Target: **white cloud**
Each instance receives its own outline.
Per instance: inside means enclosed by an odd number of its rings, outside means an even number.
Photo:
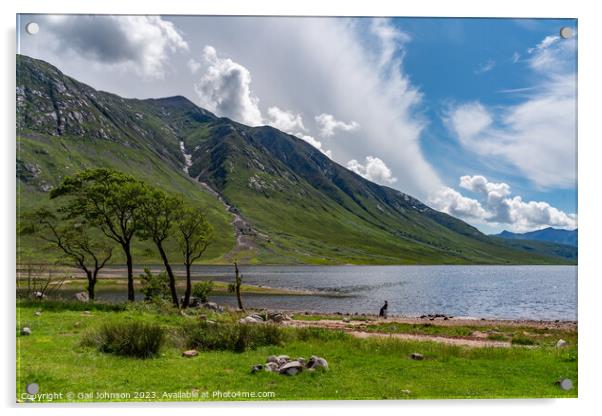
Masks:
[[[110,67],[121,71],[132,72],[146,78],[159,79],[164,78],[171,54],[188,50],[188,44],[173,24],[157,16],[102,16],[80,15],[40,16],[39,24],[43,28],[45,41],[40,44],[40,48],[50,50],[64,59],[85,58],[97,66],[104,68]]]
[[[514,63],[518,63],[521,57],[520,53],[516,52],[514,52],[512,58],[512,62]]]
[[[319,150],[331,159],[332,159],[332,152],[333,151],[324,149],[321,141],[318,140],[311,136],[300,133],[296,133],[295,136],[305,141],[313,146]]]
[[[292,134],[296,131],[305,131],[307,130],[303,124],[302,117],[300,114],[296,114],[290,111],[282,110],[275,106],[268,108],[268,123],[274,127],[282,131]]]
[[[377,157],[371,156],[367,156],[363,165],[355,159],[348,161],[346,167],[352,171],[373,182],[383,185],[390,185],[396,182],[397,178],[393,177],[391,169],[386,165],[384,161]]]
[[[191,59],[188,60],[187,65],[191,73],[195,74],[196,73],[200,70],[202,66],[201,63],[198,62],[191,58]]]
[[[335,134],[336,130],[347,131],[351,131],[356,130],[359,126],[358,122],[353,121],[346,123],[342,121],[336,120],[333,115],[323,113],[315,117],[315,120],[319,126],[321,135],[325,137],[329,137]]]
[[[556,37],[548,37],[535,47],[530,49],[527,64],[539,80],[535,86],[515,90],[527,96],[523,101],[515,105],[492,108],[487,108],[479,102],[462,103],[452,108],[445,119],[446,124],[464,146],[482,156],[486,156],[507,162],[519,169],[529,179],[542,188],[553,187],[570,188],[576,185],[576,104],[575,39],[561,41]]]
[[[255,19],[241,18],[205,19],[204,24],[194,28],[198,39],[213,45],[220,51],[227,50],[231,59],[244,65],[254,77],[251,87],[253,95],[260,98],[260,107],[264,123],[270,121],[267,109],[274,106],[302,116],[306,135],[312,136],[322,143],[323,148],[331,149],[336,161],[344,165],[348,160],[355,159],[363,162],[365,155],[387,155],[386,164],[398,179],[394,184],[397,189],[419,198],[424,198],[440,186],[441,182],[435,170],[426,160],[421,149],[420,140],[426,121],[421,112],[422,94],[410,81],[403,68],[403,50],[409,41],[408,37],[388,20],[329,18],[282,19],[265,17]],[[350,126],[354,122],[361,127],[361,136],[354,131],[334,130],[335,135],[328,137],[322,134],[315,115],[328,114]],[[252,38],[252,42],[240,42],[241,39]],[[342,140],[330,140],[333,136]]]
[[[577,228],[577,214],[568,214],[542,201],[523,201],[521,196],[511,196],[510,186],[505,183],[498,183],[490,182],[483,176],[477,175],[475,176],[464,176],[460,178],[459,186],[476,194],[480,199],[475,199],[464,196],[452,188],[443,187],[428,200],[434,208],[469,221],[495,226],[502,225],[513,231],[522,232],[549,227],[572,229]]]
[[[464,196],[455,190],[449,187],[443,187],[429,199],[429,203],[435,208],[439,210],[447,213],[453,216],[462,218],[468,220],[483,220],[487,215],[487,213],[481,205],[479,201]]]
[[[221,116],[228,117],[236,121],[253,126],[262,125],[262,116],[258,105],[259,99],[253,95],[250,88],[251,80],[251,75],[248,69],[240,64],[228,58],[220,57],[213,46],[205,46],[202,52],[200,69],[201,75],[199,82],[194,86],[201,106]]]
[[[475,74],[482,74],[490,71],[494,68],[496,63],[493,59],[490,59],[485,62],[480,64],[478,68],[474,70]]]

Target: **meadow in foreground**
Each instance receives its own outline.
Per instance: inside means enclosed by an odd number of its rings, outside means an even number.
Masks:
[[[389,339],[357,339],[342,331],[316,328],[274,328],[257,343],[252,329],[240,345],[235,341],[218,344],[201,341],[209,335],[199,330],[203,318],[231,332],[241,314],[234,312],[217,313],[189,310],[184,316],[172,308],[141,304],[131,306],[47,301],[41,302],[19,301],[17,312],[17,400],[26,401],[25,389],[28,383],[38,383],[41,393],[64,393],[53,401],[161,400],[245,400],[244,392],[269,392],[269,397],[255,397],[262,400],[381,399],[569,397],[577,397],[577,349],[576,341],[561,349],[544,345],[527,347],[518,345],[510,348],[467,348],[427,342],[417,342]],[[101,351],[90,340],[102,327],[132,323],[161,327],[164,338],[158,353],[150,358],[142,359]],[[273,354],[285,354],[292,357],[318,355],[327,359],[330,367],[327,371],[304,372],[292,377],[263,371],[252,374],[251,368]],[[561,390],[555,382],[563,378],[571,378],[576,386],[570,391]],[[191,347],[195,341],[200,354],[192,358],[184,358],[181,352]],[[18,331],[24,326],[31,328],[31,335],[23,336]],[[424,354],[424,360],[411,360],[412,352]],[[186,396],[193,391],[195,397]]]

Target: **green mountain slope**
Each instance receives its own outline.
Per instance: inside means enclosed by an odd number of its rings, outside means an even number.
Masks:
[[[337,164],[307,143],[270,127],[249,127],[209,113],[182,97],[146,100],[123,99],[112,94],[97,91],[66,76],[47,63],[18,55],[17,101],[18,105],[19,148],[17,170],[21,208],[26,209],[46,200],[45,192],[65,175],[89,166],[108,166],[130,173],[173,192],[178,192],[207,207],[220,239],[214,246],[210,258],[222,262],[234,256],[248,262],[269,263],[444,264],[558,263],[575,261],[576,252],[555,251],[525,242],[515,246],[504,240],[486,236],[464,222],[428,207],[417,200],[396,190],[372,183]],[[23,257],[35,259],[38,255],[31,242],[24,241],[20,248]],[[152,254],[141,244],[139,250],[150,262]]]

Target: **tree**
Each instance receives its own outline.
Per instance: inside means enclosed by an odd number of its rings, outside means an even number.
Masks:
[[[235,273],[235,281],[232,288],[235,291],[237,299],[238,307],[239,309],[244,311],[243,302],[242,304],[241,288],[243,276],[239,272],[238,265],[236,261],[234,261]]]
[[[106,168],[85,170],[73,176],[65,178],[59,186],[51,191],[51,198],[66,197],[67,205],[62,209],[67,218],[82,218],[85,225],[97,226],[106,236],[120,245],[126,257],[128,285],[128,301],[135,301],[133,271],[133,263],[131,251],[131,243],[138,227],[135,220],[135,215],[142,197],[147,191],[147,186],[142,182],[128,175]]]
[[[95,290],[98,274],[112,256],[112,247],[105,242],[91,237],[87,228],[80,223],[72,221],[62,222],[55,212],[48,209],[42,208],[25,215],[21,230],[22,233],[31,233],[48,242],[62,251],[65,258],[76,267],[84,271],[87,279],[87,293],[92,301],[95,297]]]
[[[198,208],[189,208],[184,209],[178,222],[178,239],[186,270],[186,287],[183,305],[184,309],[189,306],[191,293],[191,265],[203,255],[213,238],[213,227],[208,222],[202,210]]]
[[[169,286],[172,299],[174,306],[179,307],[179,301],[176,287],[175,276],[166,253],[164,246],[164,242],[170,235],[177,220],[181,217],[183,204],[182,200],[167,194],[163,190],[149,188],[140,202],[139,208],[136,214],[136,220],[140,226],[139,232],[141,239],[150,239],[155,243],[165,267],[169,280]]]

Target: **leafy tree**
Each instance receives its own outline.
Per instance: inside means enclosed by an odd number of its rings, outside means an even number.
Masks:
[[[128,285],[128,301],[134,301],[133,261],[131,251],[131,243],[138,227],[135,220],[135,215],[141,199],[147,192],[147,186],[142,182],[128,175],[106,168],[85,170],[73,176],[65,178],[59,186],[51,191],[51,198],[65,197],[67,205],[62,209],[67,218],[82,218],[85,225],[97,226],[106,236],[120,245],[126,257]]]
[[[155,275],[146,267],[143,274],[140,274],[140,278],[142,285],[141,291],[145,296],[145,300],[149,301],[157,299],[167,299],[170,295],[168,275],[163,271]]]
[[[215,283],[211,280],[207,280],[209,281],[196,282],[192,289],[192,293],[195,297],[199,298],[201,302],[208,302],[208,296],[212,291]]]
[[[191,288],[191,265],[203,255],[213,238],[213,227],[208,222],[202,210],[198,208],[191,208],[189,207],[184,209],[178,222],[178,239],[186,270],[186,287],[183,305],[184,308],[188,307],[190,302]]]
[[[165,240],[169,238],[177,221],[180,217],[182,212],[183,203],[181,199],[169,195],[162,190],[150,188],[141,199],[139,208],[136,214],[136,220],[140,226],[139,230],[140,238],[153,240],[158,250],[165,267],[169,280],[169,286],[173,304],[179,308],[179,302],[178,298],[174,273],[172,269],[164,247]]]
[[[22,233],[33,234],[46,241],[63,252],[63,256],[74,266],[84,271],[88,282],[87,290],[90,300],[95,299],[95,290],[98,274],[112,256],[112,247],[102,239],[92,238],[86,226],[73,221],[64,222],[51,210],[43,208],[25,215],[21,230]]]

